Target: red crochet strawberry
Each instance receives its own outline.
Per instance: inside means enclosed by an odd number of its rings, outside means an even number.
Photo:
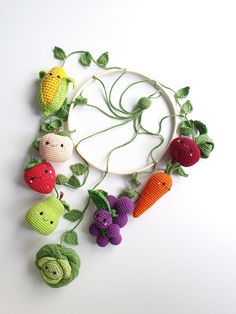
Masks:
[[[51,193],[55,185],[56,177],[55,171],[53,167],[50,163],[46,162],[43,160],[33,160],[26,166],[24,174],[24,180],[27,185],[32,189],[37,192],[44,194],[46,194]]]

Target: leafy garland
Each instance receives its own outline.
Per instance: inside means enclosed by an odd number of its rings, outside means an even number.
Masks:
[[[68,118],[68,114],[71,107],[83,106],[97,110],[101,113],[112,119],[120,121],[119,123],[83,138],[76,145],[76,149],[83,141],[100,134],[132,122],[133,128],[133,135],[129,140],[111,150],[107,156],[106,169],[99,180],[92,189],[88,191],[88,200],[83,210],[71,209],[69,204],[63,199],[64,193],[59,191],[55,185],[55,190],[57,197],[63,205],[65,210],[64,218],[75,224],[71,229],[67,230],[61,235],[60,244],[61,249],[65,243],[78,246],[79,242],[76,229],[82,221],[91,199],[97,208],[102,208],[110,213],[112,217],[116,217],[117,213],[110,205],[107,199],[108,193],[102,190],[97,188],[105,178],[109,171],[109,163],[112,153],[116,150],[129,144],[136,139],[137,135],[148,135],[157,137],[160,143],[152,148],[148,155],[153,164],[152,170],[132,174],[130,178],[130,185],[122,189],[120,196],[125,196],[129,198],[134,198],[139,196],[139,189],[142,180],[140,178],[144,175],[153,173],[156,169],[158,165],[154,155],[155,151],[163,144],[164,138],[162,134],[162,124],[167,119],[177,117],[181,119],[178,129],[181,136],[193,138],[192,139],[198,144],[202,158],[208,158],[211,152],[214,148],[214,143],[208,135],[208,130],[206,125],[202,121],[189,119],[189,115],[194,110],[190,100],[185,100],[189,94],[190,88],[187,86],[176,91],[164,85],[159,83],[162,87],[171,91],[180,109],[179,113],[166,116],[161,119],[156,132],[152,132],[144,128],[142,124],[142,118],[143,112],[151,106],[152,100],[162,96],[161,91],[140,98],[133,110],[129,111],[123,106],[123,98],[129,89],[138,84],[149,84],[156,87],[156,80],[141,80],[128,85],[121,94],[117,106],[112,103],[112,92],[117,82],[126,74],[126,70],[121,70],[121,74],[113,83],[109,91],[102,80],[94,75],[93,79],[101,86],[107,111],[89,103],[88,98],[84,97],[82,92],[73,102],[68,102],[67,97],[59,110],[47,117],[44,117],[41,121],[39,129],[36,137],[30,146],[29,153],[29,162],[26,168],[43,161],[40,159],[36,159],[33,155],[34,151],[39,151],[40,140],[43,134],[52,133],[64,136],[69,136],[76,130],[64,130],[64,125]],[[89,176],[89,164],[82,158],[84,163],[77,163],[70,166],[71,176],[69,177],[59,173],[56,178],[56,186],[65,186],[76,190],[84,186]],[[97,66],[104,69],[112,69],[107,67],[109,60],[108,52],[104,52],[96,61],[89,51],[75,51],[68,54],[61,48],[55,47],[53,51],[55,59],[62,61],[62,67],[71,55],[80,54],[79,63],[83,66],[88,67],[93,63]],[[187,175],[179,163],[167,163],[167,173],[174,173],[186,177]],[[111,68],[120,69],[117,66]]]

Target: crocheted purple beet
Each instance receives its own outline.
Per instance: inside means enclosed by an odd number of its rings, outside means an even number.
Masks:
[[[115,204],[117,200],[117,198],[116,197],[112,195],[108,195],[107,198],[107,199],[109,203],[111,208],[114,208]]]
[[[122,240],[122,237],[119,233],[117,236],[109,239],[110,243],[113,245],[119,245],[120,244]]]
[[[96,223],[96,224],[99,228],[104,229],[108,227],[108,226],[112,224],[112,217],[110,213],[108,211],[104,210],[97,210],[94,215],[94,219]]]
[[[124,215],[122,214],[127,214],[131,213],[134,209],[134,204],[132,200],[126,196],[122,196],[116,201],[115,208],[116,210],[119,214]]]
[[[93,236],[98,236],[100,232],[100,228],[95,224],[97,223],[94,223],[90,225],[89,229],[89,233]]]
[[[118,224],[111,224],[106,230],[107,236],[112,238],[117,236],[120,232],[120,228]]]
[[[108,245],[109,241],[109,238],[106,236],[102,235],[98,235],[96,241],[96,242],[100,247],[104,247]]]
[[[118,216],[113,218],[113,222],[114,224],[118,224],[121,229],[123,227],[127,224],[128,220],[128,215],[126,214],[122,214],[124,215],[118,215]]]

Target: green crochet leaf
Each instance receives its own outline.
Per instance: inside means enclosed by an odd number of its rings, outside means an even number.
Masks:
[[[190,121],[184,121],[180,123],[179,127],[180,135],[188,136],[189,135],[193,133],[193,129],[192,125]]]
[[[82,218],[83,216],[83,212],[80,211],[75,209],[73,209],[68,212],[64,214],[64,218],[72,222],[74,222]]]
[[[61,131],[57,133],[58,135],[70,137],[71,134],[77,131],[75,130],[71,131]]]
[[[134,198],[136,193],[136,189],[128,188],[127,188],[123,189],[123,191],[121,192],[121,196],[126,196],[130,198]]]
[[[104,209],[109,211],[111,210],[110,205],[108,201],[104,195],[103,193],[98,190],[89,190],[88,192],[90,197],[94,204],[95,204],[96,208],[100,209]]]
[[[70,211],[70,206],[66,201],[62,200],[60,200],[60,201],[64,207],[66,211]]]
[[[40,140],[41,139],[37,138],[33,141],[32,146],[38,151],[39,151],[40,141]]]
[[[181,163],[172,163],[172,162],[170,159],[167,163],[167,164],[165,172],[170,175],[173,173],[179,174],[181,176],[186,177],[189,175],[185,173],[180,164]]]
[[[65,185],[66,185],[72,188],[76,189],[80,187],[80,182],[78,178],[74,175],[72,175],[68,181]]]
[[[34,166],[38,165],[39,164],[46,161],[47,160],[41,159],[34,159],[32,160],[26,165],[24,169],[25,171],[33,167]]]
[[[79,61],[83,66],[90,66],[92,59],[91,54],[89,52],[85,52],[81,54]]]
[[[108,192],[105,192],[107,191],[100,189],[95,190],[98,191],[104,195],[106,198],[108,196]]]
[[[97,62],[97,63],[100,67],[105,68],[109,61],[109,57],[108,52],[103,53],[99,58],[98,58],[96,62]]]
[[[71,165],[70,168],[73,174],[79,176],[80,176],[87,172],[88,170],[88,166],[80,163],[76,163],[78,164]]]
[[[63,60],[66,58],[66,55],[63,49],[59,47],[55,46],[54,51],[53,49],[54,56],[56,59]]]
[[[198,120],[194,120],[193,122],[196,129],[199,131],[200,135],[205,134],[208,132],[207,126],[202,122]]]
[[[193,108],[191,103],[188,99],[181,107],[181,109],[183,112],[187,114],[192,112],[193,110]]]
[[[64,122],[67,121],[68,117],[69,105],[67,101],[67,97],[64,101],[62,106],[56,114],[57,117],[61,118]]]
[[[133,173],[132,176],[131,181],[131,185],[137,187],[141,185],[141,183],[138,179],[138,173],[136,172],[137,173]]]
[[[63,185],[69,181],[69,178],[66,176],[62,174],[58,174],[60,175],[57,175],[56,182],[56,184],[61,185]]]
[[[187,97],[189,93],[190,87],[187,86],[187,87],[182,88],[178,90],[175,94],[176,98],[182,99],[180,98],[185,98]]]
[[[65,242],[72,245],[77,245],[79,244],[78,239],[77,233],[74,231],[69,231],[65,233],[64,236],[64,242]]]
[[[40,71],[39,74],[40,79],[43,79],[45,77],[46,73],[45,71]]]
[[[204,158],[209,158],[210,154],[214,148],[214,143],[212,139],[206,134],[201,134],[203,135],[199,135],[195,140],[199,147],[201,153],[201,157]]]
[[[78,105],[82,105],[87,104],[87,98],[84,98],[81,93],[76,99],[75,97],[74,103],[74,107]]]

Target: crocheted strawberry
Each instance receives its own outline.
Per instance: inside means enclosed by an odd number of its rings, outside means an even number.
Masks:
[[[33,160],[26,166],[24,174],[24,180],[27,185],[32,189],[37,192],[44,194],[46,194],[51,193],[55,185],[56,177],[55,171],[52,165],[49,163],[42,160]]]
[[[200,150],[196,142],[193,140],[189,138],[183,137],[176,137],[171,143],[169,147],[169,151],[172,158],[172,162],[175,163],[180,163],[182,166],[187,167],[194,165],[195,163],[199,161],[200,157]]]

